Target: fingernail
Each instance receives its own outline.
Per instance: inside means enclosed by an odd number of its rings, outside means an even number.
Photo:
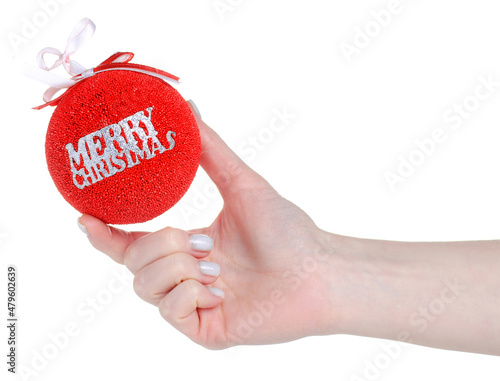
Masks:
[[[194,234],[196,235],[191,235],[189,239],[192,249],[199,251],[209,251],[213,249],[214,242],[213,242],[212,238],[206,235],[200,234]]]
[[[199,117],[201,118],[201,116],[200,112],[198,108],[194,102],[194,101],[190,99],[189,101],[188,99],[188,102],[192,107]]]
[[[224,292],[220,289],[213,287],[208,287],[209,291],[214,295],[219,297],[224,298],[225,296]]]
[[[220,266],[217,264],[212,262],[200,261],[199,264],[200,270],[203,275],[213,276],[215,277],[219,276],[220,272]]]
[[[81,231],[88,236],[90,236],[89,232],[88,232],[86,227],[82,224],[80,222],[80,218],[78,218],[77,221],[78,226]]]

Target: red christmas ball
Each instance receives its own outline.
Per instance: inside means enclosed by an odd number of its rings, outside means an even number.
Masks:
[[[47,163],[50,174],[61,195],[79,212],[92,215],[109,224],[126,224],[144,222],[160,215],[177,203],[188,189],[197,171],[201,149],[199,131],[194,117],[187,103],[177,91],[163,80],[138,72],[126,70],[113,70],[99,72],[71,87],[60,100],[51,118],[47,133],[45,146]]]

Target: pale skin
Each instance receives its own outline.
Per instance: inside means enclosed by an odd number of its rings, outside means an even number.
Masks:
[[[404,341],[426,346],[495,355],[500,355],[500,241],[422,243],[367,240],[336,235],[322,230],[299,208],[279,195],[268,182],[242,162],[214,131],[196,115],[201,135],[202,146],[201,165],[217,186],[224,200],[223,210],[209,227],[188,231],[168,227],[152,233],[130,232],[112,227],[89,215],[84,215],[78,220],[88,231],[90,244],[117,262],[125,265],[134,275],[134,288],[139,297],[157,306],[162,317],[195,342],[211,349],[221,349],[240,344],[267,344],[284,342],[312,335],[351,334]],[[213,239],[213,249],[204,251],[191,248],[189,236],[203,233]],[[200,261],[217,263],[221,268],[219,276],[202,275],[199,265]],[[214,287],[224,291],[225,297],[216,296],[208,287]]]

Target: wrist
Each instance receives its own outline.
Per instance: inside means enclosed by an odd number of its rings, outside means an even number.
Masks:
[[[344,312],[349,303],[349,295],[345,292],[343,284],[343,278],[348,277],[351,270],[350,266],[345,259],[345,251],[349,243],[349,237],[341,236],[318,229],[317,240],[318,245],[314,253],[319,265],[318,277],[323,296],[323,298],[317,298],[321,304],[320,308],[323,324],[322,323],[323,331],[317,334],[324,335],[328,335],[342,333],[346,333],[340,328],[344,326]]]
[[[397,252],[390,248],[393,242],[360,239],[323,232],[322,239],[326,259],[324,263],[326,268],[324,281],[326,291],[329,295],[325,313],[329,322],[326,334],[349,334],[402,340],[398,337],[402,330],[398,328],[404,326],[406,307],[398,304],[399,290],[404,287],[403,282],[411,282],[412,275],[406,267],[405,263],[398,260]]]

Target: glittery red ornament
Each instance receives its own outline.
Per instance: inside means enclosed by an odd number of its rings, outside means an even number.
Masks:
[[[162,214],[178,202],[188,189],[197,171],[201,149],[199,131],[194,117],[187,103],[177,91],[163,80],[142,72],[116,69],[98,72],[72,86],[59,98],[48,128],[45,147],[48,169],[59,192],[79,212],[92,215],[109,224],[126,224],[144,222]]]

